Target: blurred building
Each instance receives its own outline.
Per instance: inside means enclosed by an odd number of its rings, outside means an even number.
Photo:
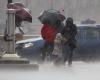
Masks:
[[[33,28],[35,33],[33,34],[37,34],[36,33],[41,31],[39,29],[41,28],[40,25],[41,24],[38,20],[37,18],[41,11],[45,9],[56,9],[62,11],[62,12],[66,17],[70,16],[74,18],[75,22],[80,22],[89,18],[89,19],[93,19],[94,20],[98,23],[100,23],[100,15],[99,17],[100,11],[100,0],[13,0],[13,2],[21,2],[25,4],[27,8],[28,7],[31,11],[31,13],[33,18],[33,22],[32,24],[28,24],[25,26],[30,26],[32,27],[27,29],[29,29]],[[2,26],[5,26],[6,20],[6,10],[7,0],[0,0],[0,30],[1,33],[1,27],[2,29],[1,25]],[[28,31],[26,29],[27,33],[31,34],[34,32]],[[38,27],[38,30],[37,28]],[[38,32],[35,32],[36,31]]]

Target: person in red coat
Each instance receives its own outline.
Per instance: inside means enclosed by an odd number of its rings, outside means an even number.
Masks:
[[[41,33],[42,37],[45,41],[44,48],[43,46],[42,53],[42,60],[44,61],[47,55],[49,55],[50,59],[52,57],[52,53],[54,48],[54,41],[57,33],[57,29],[55,27],[48,24],[44,24],[41,30]]]

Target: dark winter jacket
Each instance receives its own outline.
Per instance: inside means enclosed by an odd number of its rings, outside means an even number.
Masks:
[[[69,44],[70,47],[76,47],[76,39],[75,39],[77,32],[77,28],[75,24],[72,24],[70,27],[66,26],[64,27],[61,33],[63,37],[67,39],[68,41],[65,42],[65,44]]]

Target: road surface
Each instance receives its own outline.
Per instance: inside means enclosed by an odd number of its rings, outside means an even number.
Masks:
[[[38,65],[40,66],[39,70],[35,71],[32,69],[24,69],[24,67],[22,68],[18,68],[12,69],[14,68],[7,69],[9,68],[3,69],[5,68],[1,69],[0,67],[0,80],[100,80],[100,62],[90,63],[80,62],[82,61],[78,62],[80,61],[77,62],[73,62],[73,65],[69,67],[66,63],[66,66],[57,66],[59,67],[52,65],[54,64],[47,63]]]

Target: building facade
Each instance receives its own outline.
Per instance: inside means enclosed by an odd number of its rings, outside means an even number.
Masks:
[[[100,0],[13,0],[13,2],[20,2],[24,3],[26,7],[28,7],[31,11],[31,12],[33,19],[33,23],[31,24],[27,24],[27,26],[32,26],[32,28],[33,28],[41,24],[38,20],[37,18],[38,16],[41,12],[42,11],[46,9],[56,9],[61,11],[64,10],[62,13],[67,17],[71,16],[72,17],[74,18],[75,22],[79,22],[89,18],[89,19],[93,19],[94,20],[98,23],[100,23],[100,15],[99,17],[100,11]],[[6,10],[7,0],[0,0],[0,26],[1,24],[0,28],[2,25],[3,27],[6,22]]]

